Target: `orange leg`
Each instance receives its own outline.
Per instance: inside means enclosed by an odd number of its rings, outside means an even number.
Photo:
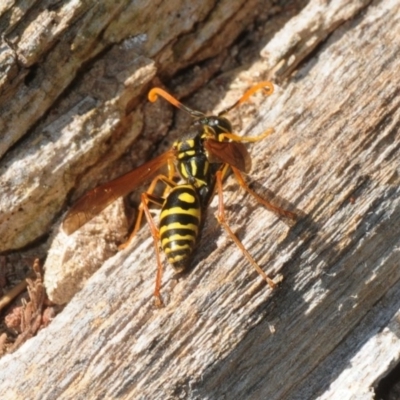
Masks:
[[[155,177],[152,181],[146,193],[150,196],[146,198],[155,204],[162,205],[162,202],[157,201],[155,197],[152,195],[155,189],[156,185],[160,182],[166,183],[167,187],[171,187],[175,186],[175,182],[171,179],[165,176],[160,174]],[[119,250],[123,250],[129,246],[140,228],[144,210],[143,207],[149,203],[144,204],[142,199],[141,203],[138,208],[138,214],[133,231],[127,240],[127,241],[123,243],[119,246]]]
[[[222,180],[225,168],[224,168],[216,173],[216,179],[218,194],[219,202],[217,218],[218,222],[222,225],[231,238],[237,245],[248,260],[262,277],[269,285],[272,289],[276,287],[276,283],[271,279],[270,279],[256,262],[240,241],[232,231],[228,225],[225,220],[225,213],[223,195]]]
[[[236,178],[241,187],[245,190],[251,195],[261,204],[271,211],[277,213],[277,214],[291,219],[296,221],[297,217],[296,214],[287,210],[283,209],[272,204],[264,199],[251,189],[249,187],[244,180],[241,173],[236,167],[230,166],[231,167]]]
[[[153,238],[157,261],[157,272],[156,276],[155,289],[154,293],[156,305],[160,308],[163,304],[160,294],[161,282],[163,269],[160,256],[159,244],[160,236],[159,230],[155,224],[153,218],[147,205],[149,201],[152,201],[152,198],[146,193],[142,193],[142,209],[144,212]]]
[[[119,250],[126,248],[132,241],[140,227],[143,216],[145,214],[153,238],[157,261],[157,270],[155,288],[154,294],[156,303],[157,306],[161,307],[163,303],[160,296],[160,292],[162,275],[162,266],[159,247],[159,237],[160,239],[159,231],[150,212],[148,205],[150,202],[157,205],[162,206],[164,199],[157,197],[152,194],[154,191],[157,183],[162,182],[168,187],[173,187],[177,184],[172,180],[163,175],[158,175],[152,181],[147,192],[141,194],[141,202],[138,209],[139,211],[135,226],[128,240],[123,244],[119,246]]]
[[[255,136],[239,136],[233,133],[223,133],[219,135],[218,139],[219,141],[223,141],[225,139],[230,139],[236,142],[256,142],[261,140],[265,138],[274,132],[274,128],[269,128],[263,133],[259,135]]]

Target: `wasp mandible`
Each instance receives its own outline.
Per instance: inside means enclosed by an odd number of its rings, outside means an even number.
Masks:
[[[192,253],[198,241],[205,216],[205,212],[214,194],[217,193],[219,201],[217,219],[248,260],[272,289],[276,286],[275,282],[266,275],[230,228],[225,218],[222,181],[231,169],[240,186],[256,199],[262,205],[281,216],[295,220],[296,214],[271,204],[248,187],[241,172],[249,173],[251,166],[251,157],[242,142],[255,142],[263,139],[274,131],[270,128],[260,135],[251,137],[241,137],[233,133],[232,124],[223,115],[245,101],[255,92],[261,89],[270,96],[274,89],[272,82],[264,81],[252,87],[236,102],[216,115],[207,115],[185,106],[161,88],[152,88],[147,96],[152,103],[160,96],[179,109],[193,116],[193,122],[184,137],[174,142],[171,149],[122,176],[89,191],[74,204],[67,214],[63,222],[63,229],[67,234],[71,234],[99,213],[119,197],[127,195],[146,181],[151,180],[148,190],[142,194],[137,217],[133,230],[128,240],[120,248],[126,248],[138,232],[144,214],[149,225],[154,242],[158,267],[154,293],[157,303],[161,304],[160,290],[161,286],[162,268],[159,246],[159,242],[169,262],[178,273],[186,269],[190,262]],[[158,227],[154,221],[149,209],[149,204],[153,204],[161,208]],[[166,188],[161,196],[154,194],[156,187],[162,183]],[[157,173],[164,165],[168,165],[168,174]]]

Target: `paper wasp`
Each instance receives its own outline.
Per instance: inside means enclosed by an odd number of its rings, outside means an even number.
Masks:
[[[177,272],[183,271],[188,265],[193,251],[198,241],[207,207],[216,191],[219,199],[217,219],[251,264],[272,288],[276,285],[263,271],[232,231],[225,220],[225,214],[222,183],[230,168],[241,187],[268,209],[280,215],[295,220],[296,214],[273,205],[251,190],[242,177],[241,172],[249,172],[251,165],[251,157],[242,142],[255,142],[261,140],[273,132],[272,128],[255,137],[240,137],[233,133],[231,123],[223,115],[245,101],[255,92],[261,89],[269,95],[273,93],[274,88],[271,82],[264,81],[250,88],[235,104],[216,115],[208,116],[198,111],[190,109],[160,88],[153,88],[148,95],[149,100],[154,103],[159,95],[179,109],[189,113],[194,119],[187,133],[173,144],[171,149],[128,173],[88,192],[74,204],[64,219],[63,228],[67,234],[71,234],[91,219],[119,197],[126,195],[146,181],[152,179],[147,191],[142,194],[135,226],[127,242],[120,247],[125,248],[132,240],[138,231],[144,214],[149,225],[154,242],[158,266],[154,294],[158,303],[161,303],[160,294],[162,271],[162,265],[160,257],[159,240],[169,262]],[[157,228],[149,209],[149,202],[161,207],[159,224]],[[164,193],[161,197],[154,194],[156,186],[161,183],[165,185]],[[156,173],[167,164],[168,175]]]

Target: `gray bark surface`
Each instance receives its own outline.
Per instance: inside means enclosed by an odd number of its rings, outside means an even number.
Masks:
[[[181,398],[204,399],[374,399],[374,386],[400,358],[400,255],[400,73],[400,1],[386,0],[373,2],[313,1],[271,34],[259,27],[259,58],[244,67],[226,71],[205,86],[203,82],[223,67],[222,43],[227,46],[236,38],[238,26],[246,26],[266,4],[204,3],[195,10],[182,4],[159,5],[155,17],[161,24],[146,26],[148,16],[134,7],[127,13],[122,2],[105,2],[100,15],[97,7],[77,8],[61,14],[50,30],[28,36],[27,25],[16,27],[18,63],[11,63],[16,50],[9,51],[10,69],[5,90],[9,117],[2,113],[4,157],[0,165],[2,190],[13,187],[5,204],[1,206],[2,251],[20,248],[48,232],[65,207],[67,194],[74,188],[74,200],[90,187],[120,174],[133,166],[126,160],[111,173],[108,169],[140,134],[141,139],[129,148],[135,164],[145,160],[152,143],[160,141],[170,124],[174,127],[169,138],[182,131],[186,119],[166,104],[147,104],[144,94],[158,82],[153,77],[173,76],[188,64],[215,57],[182,83],[176,77],[174,94],[180,98],[201,87],[193,96],[182,101],[201,111],[224,109],[253,84],[268,77],[277,84],[271,97],[255,96],[234,122],[240,135],[253,135],[273,126],[275,132],[264,140],[248,146],[254,165],[246,180],[261,194],[298,213],[301,218],[293,227],[266,210],[240,189],[232,176],[227,179],[224,192],[228,223],[268,276],[283,279],[276,291],[269,288],[216,221],[217,199],[212,202],[191,271],[178,277],[168,265],[164,271],[162,293],[165,306],[157,309],[152,299],[156,268],[153,241],[145,225],[131,246],[108,259],[49,325],[15,352],[0,359],[0,392],[3,399],[152,399]],[[24,62],[22,69],[28,76],[39,59],[42,63],[28,82],[15,65]],[[145,31],[147,38],[137,57],[137,41]],[[67,70],[62,69],[57,54],[66,60]],[[28,38],[35,43],[36,54],[29,50]],[[82,64],[92,61],[78,80]],[[229,81],[228,89],[221,91],[221,82]],[[50,33],[63,39],[49,40]],[[15,206],[23,210],[17,216]]]

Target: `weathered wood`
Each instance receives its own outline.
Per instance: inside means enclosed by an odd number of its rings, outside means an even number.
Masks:
[[[250,120],[243,117],[243,134],[260,132],[273,125],[276,132],[267,139],[251,146],[253,169],[249,178],[264,195],[267,188],[301,212],[303,219],[290,228],[239,190],[233,178],[227,179],[225,196],[229,223],[266,272],[274,276],[282,274],[284,279],[279,289],[271,291],[221,230],[214,217],[216,201],[212,203],[200,246],[195,256],[192,272],[177,278],[168,267],[165,271],[162,290],[165,307],[157,310],[153,305],[155,261],[151,238],[146,228],[141,231],[133,247],[118,253],[104,264],[47,328],[26,343],[16,352],[0,359],[0,391],[5,399],[102,398],[209,398],[328,399],[373,398],[373,386],[394,362],[399,360],[399,314],[400,160],[400,74],[400,1],[383,0],[353,11],[340,21],[353,18],[339,27],[325,30],[320,47],[315,46],[311,7],[324,7],[324,16],[338,7],[337,3],[312,2],[297,18],[305,18],[301,32],[295,31],[292,42],[307,43],[307,37],[312,38],[314,52],[308,63],[296,64],[301,69],[270,98],[256,101]],[[232,81],[234,100],[250,83],[245,79],[268,75],[271,67],[256,61]],[[191,106],[201,104],[202,97],[209,101],[216,87],[215,81],[198,93]],[[275,36],[290,34],[290,22]],[[262,55],[271,54],[267,42]],[[326,41],[326,32],[333,32]]]
[[[165,131],[143,132],[143,119],[141,107],[135,107],[156,73],[166,76],[186,66],[217,54],[221,51],[219,32],[223,29],[225,48],[235,39],[254,16],[254,0],[223,1],[217,3],[212,1],[189,4],[178,0],[160,5],[137,2],[127,5],[125,1],[104,1],[94,4],[90,1],[60,3],[47,7],[44,1],[41,9],[37,4],[27,15],[19,14],[9,5],[3,7],[0,26],[7,24],[3,37],[2,60],[4,72],[3,85],[1,89],[0,152],[1,157],[21,138],[26,137],[23,144],[8,152],[0,166],[2,196],[0,202],[0,252],[22,248],[46,233],[65,203],[66,195],[76,186],[78,178],[101,160],[103,169],[121,155],[142,132],[152,144]],[[82,77],[81,70],[89,63],[87,73]],[[143,161],[145,155],[142,151],[138,158]],[[99,173],[99,166],[91,172]],[[201,40],[193,41],[200,34]],[[77,193],[85,189],[85,183]]]

